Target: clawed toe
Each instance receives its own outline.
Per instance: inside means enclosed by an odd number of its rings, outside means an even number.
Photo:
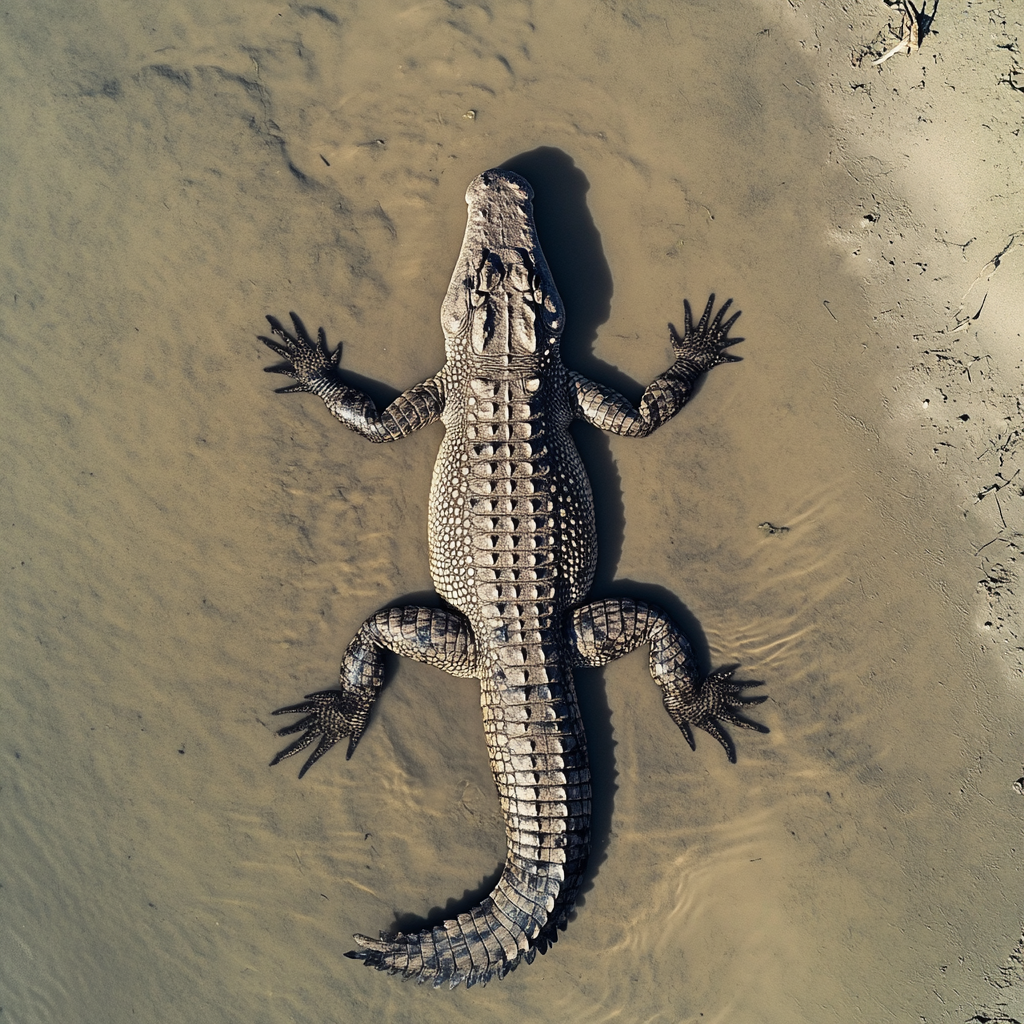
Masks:
[[[272,767],[276,765],[285,759],[303,750],[311,744],[317,736],[311,732],[307,732],[306,734],[276,754],[269,764]],[[280,730],[276,735],[280,735],[285,732],[291,732],[304,728],[304,725],[300,725],[288,730]],[[300,775],[304,773],[305,767]]]
[[[326,705],[332,694],[338,694],[336,689],[315,692],[307,695],[302,702],[280,708],[271,713],[275,716],[289,714],[312,714]],[[284,735],[288,732],[293,731],[295,727],[286,727],[279,731],[277,735]]]
[[[304,701],[274,710],[273,715],[300,714],[306,716],[297,722],[279,729],[275,735],[284,736],[304,731],[302,736],[277,754],[271,762],[271,767],[305,749],[319,738],[319,743],[299,772],[300,779],[332,746],[347,736],[349,741],[346,759],[350,759],[366,725],[369,714],[369,703],[364,695],[336,688],[308,694]]]
[[[712,318],[715,296],[712,292],[698,323],[694,329],[692,309],[688,300],[684,300],[684,331],[681,338],[673,325],[669,323],[671,340],[678,358],[696,361],[705,371],[723,363],[740,361],[740,357],[724,352],[725,348],[743,342],[743,338],[729,338],[729,332],[741,314],[739,310],[723,322],[723,318],[732,304],[732,299],[727,300]]]
[[[664,695],[666,707],[692,750],[696,748],[691,726],[698,728],[712,736],[723,747],[730,762],[736,763],[735,745],[722,727],[723,723],[763,733],[769,732],[768,727],[741,716],[737,709],[762,703],[768,699],[766,695],[745,696],[740,692],[747,687],[763,684],[759,681],[732,681],[736,666],[711,673],[704,681],[699,693],[687,700],[679,692],[666,689]]]
[[[314,342],[300,317],[296,313],[290,312],[294,334],[288,331],[276,317],[270,315],[266,317],[274,337],[258,336],[259,340],[285,361],[282,365],[264,367],[266,372],[283,374],[295,378],[299,383],[276,390],[278,394],[309,391],[311,382],[328,374],[332,368],[336,368],[340,359],[341,345],[332,354],[328,346],[324,329],[319,328]]]

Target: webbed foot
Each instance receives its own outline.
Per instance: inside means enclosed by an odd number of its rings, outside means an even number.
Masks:
[[[279,373],[296,378],[297,384],[275,390],[279,393],[309,392],[313,390],[311,386],[314,381],[332,377],[337,368],[341,353],[341,345],[332,354],[328,347],[324,329],[319,327],[316,342],[311,338],[303,323],[296,313],[291,312],[290,316],[294,325],[295,335],[289,333],[275,317],[268,315],[267,320],[276,339],[259,335],[260,340],[283,359],[287,361],[284,365],[264,368],[266,372]]]
[[[766,695],[742,697],[741,692],[744,688],[762,684],[750,681],[732,682],[736,666],[710,673],[696,694],[688,687],[681,687],[670,679],[662,682],[663,700],[669,714],[679,727],[692,750],[696,748],[691,726],[699,728],[710,734],[722,745],[731,764],[736,762],[735,746],[721,726],[723,722],[764,733],[769,731],[766,726],[743,718],[736,712],[742,707],[760,704],[768,699]]]
[[[373,698],[372,693],[365,695],[335,688],[307,695],[304,702],[274,710],[273,715],[302,714],[306,716],[298,722],[277,731],[276,735],[284,736],[305,730],[305,734],[277,754],[271,762],[270,767],[305,749],[319,738],[319,743],[299,772],[299,779],[334,745],[343,738],[349,737],[346,759],[351,757],[368,721]]]
[[[726,362],[739,361],[739,357],[723,352],[725,348],[742,342],[744,338],[729,338],[729,331],[741,314],[737,311],[723,323],[723,318],[731,305],[732,299],[726,301],[715,316],[711,316],[715,301],[715,296],[712,292],[697,327],[693,326],[692,311],[688,300],[684,300],[685,325],[683,335],[679,336],[674,326],[669,323],[670,335],[677,362],[696,367],[700,373],[706,372],[716,366]]]

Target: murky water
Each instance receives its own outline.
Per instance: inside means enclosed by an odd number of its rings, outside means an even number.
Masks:
[[[884,443],[879,389],[886,358],[872,349],[859,282],[831,248],[823,224],[855,199],[829,148],[829,122],[799,81],[803,57],[773,12],[690,3],[334,5],[23,5],[4,16],[1,296],[5,348],[4,643],[0,1006],[15,1024],[51,1021],[734,1021],[955,1020],[1019,937],[1017,697],[979,650],[954,505]],[[273,395],[261,316],[293,309],[346,345],[343,366],[381,399],[434,373],[443,355],[437,315],[463,232],[467,181],[497,163],[516,168],[534,183],[540,235],[568,310],[567,362],[636,396],[670,358],[665,323],[713,291],[742,307],[743,363],[715,370],[674,423],[642,442],[577,431],[598,500],[602,560],[594,595],[631,594],[662,601],[689,630],[705,667],[736,662],[772,696],[758,711],[771,734],[738,733],[735,768],[703,734],[693,755],[664,711],[641,652],[578,679],[595,769],[595,854],[577,917],[549,956],[482,991],[430,993],[344,961],[352,933],[417,924],[488,890],[505,854],[474,684],[409,662],[398,666],[354,759],[332,754],[299,783],[292,761],[271,771],[273,709],[332,683],[347,640],[377,607],[431,591],[425,548],[427,491],[439,425],[392,446],[372,446],[336,424],[315,398]]]

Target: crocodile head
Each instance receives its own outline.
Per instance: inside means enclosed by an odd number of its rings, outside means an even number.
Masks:
[[[548,360],[556,349],[564,324],[564,309],[539,243],[532,208],[533,191],[528,182],[513,172],[493,168],[474,179],[467,190],[468,220],[462,247],[441,312],[448,358],[500,369],[528,370]]]

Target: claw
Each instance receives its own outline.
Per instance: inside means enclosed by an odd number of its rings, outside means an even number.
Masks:
[[[278,735],[287,734],[307,728],[305,734],[277,754],[270,763],[271,767],[309,747],[319,737],[319,742],[316,748],[299,771],[298,776],[300,780],[316,762],[336,743],[340,736],[327,732],[321,734],[316,724],[307,719],[294,726],[279,730]]]
[[[741,315],[741,311],[737,311],[725,324],[717,329],[723,338],[728,335],[730,330]],[[743,337],[730,340],[729,344],[734,344],[744,341]],[[719,313],[719,319],[731,302],[730,299]]]
[[[298,778],[302,779],[308,771],[334,744],[335,740],[325,735],[320,738],[318,746],[308,758],[298,774]]]
[[[724,714],[720,717],[731,724],[735,725],[739,727],[767,734],[770,730],[763,724],[751,721],[733,713],[728,714]]]
[[[693,333],[692,310],[688,299],[684,299],[684,337],[690,337]]]
[[[346,759],[350,759],[367,723],[372,696],[342,689],[330,689],[306,695],[304,701],[274,710],[273,715],[296,714],[305,716],[298,721],[277,731],[276,735],[283,736],[304,732],[301,737],[276,755],[272,761],[271,766],[305,749],[318,739],[318,745],[299,772],[299,779],[333,746],[344,737],[349,737]]]
[[[734,696],[732,703],[741,706],[749,706],[758,705],[765,702],[769,697],[764,694],[749,696],[742,696],[737,693]],[[741,684],[745,686],[762,685],[760,681]]]
[[[293,355],[291,349],[266,336],[258,336],[258,340],[262,341],[265,345],[277,354],[284,359],[291,359]]]
[[[738,708],[762,703],[768,698],[764,695],[744,696],[740,692],[748,686],[762,685],[760,681],[733,682],[732,678],[737,666],[731,666],[709,674],[701,686],[699,693],[684,696],[684,691],[676,684],[664,684],[663,696],[667,710],[680,729],[691,749],[696,749],[691,727],[699,728],[715,738],[725,751],[730,762],[735,763],[736,756],[734,744],[722,727],[723,723],[764,733],[769,731],[767,727],[742,717],[738,712]]]
[[[333,358],[328,345],[324,328],[322,326],[318,328],[318,345],[321,352],[327,361],[331,362]],[[339,353],[340,351],[340,344],[339,346]]]
[[[702,335],[705,331],[709,317],[712,311],[716,295],[712,292],[697,327],[697,334]],[[732,300],[730,299],[724,304],[726,309]]]
[[[693,321],[693,313],[689,301],[684,299],[684,331],[681,338],[673,325],[669,324],[671,341],[679,357],[688,357],[697,361],[705,371],[723,363],[739,361],[739,357],[725,353],[723,349],[742,342],[744,338],[729,338],[729,332],[741,314],[739,310],[722,323],[724,318],[732,303],[732,299],[727,300],[713,317],[715,296],[712,292],[695,329]]]
[[[313,741],[315,737],[313,733],[307,733],[295,741],[276,755],[270,763],[271,768],[283,760],[301,751],[310,745]]]
[[[292,347],[296,344],[297,339],[292,337],[277,318],[271,315],[267,315],[266,318],[270,326],[273,333],[279,337],[285,346]]]
[[[313,715],[308,715],[297,723],[289,726],[284,727],[278,730],[274,735],[283,736],[293,734],[310,728],[313,724],[315,720]],[[274,712],[275,715],[280,712]]]
[[[695,742],[692,731],[687,723],[684,721],[682,722],[677,722],[680,729],[692,752],[696,750]]]
[[[280,365],[265,368],[266,372],[277,373],[292,377],[299,383],[276,390],[281,394],[308,392],[313,381],[330,376],[330,370],[338,368],[341,352],[341,344],[332,355],[329,349],[325,332],[322,327],[318,328],[316,342],[311,338],[301,318],[294,312],[290,312],[294,333],[289,332],[276,317],[270,315],[266,317],[274,337],[258,336],[260,341],[286,362]]]
[[[296,332],[296,338],[301,341],[310,342],[308,333],[302,320],[294,311],[290,311],[289,314]]]
[[[315,703],[311,703],[315,698],[333,692],[328,690],[306,695],[305,702],[292,705],[280,708],[272,712],[273,715],[296,714],[310,714],[315,711],[317,706]],[[283,735],[287,732],[283,729],[277,735]]]
[[[700,725],[702,729],[718,741],[725,751],[728,759],[730,763],[736,763],[736,758],[735,747],[731,740],[722,730],[715,719],[711,719]]]

